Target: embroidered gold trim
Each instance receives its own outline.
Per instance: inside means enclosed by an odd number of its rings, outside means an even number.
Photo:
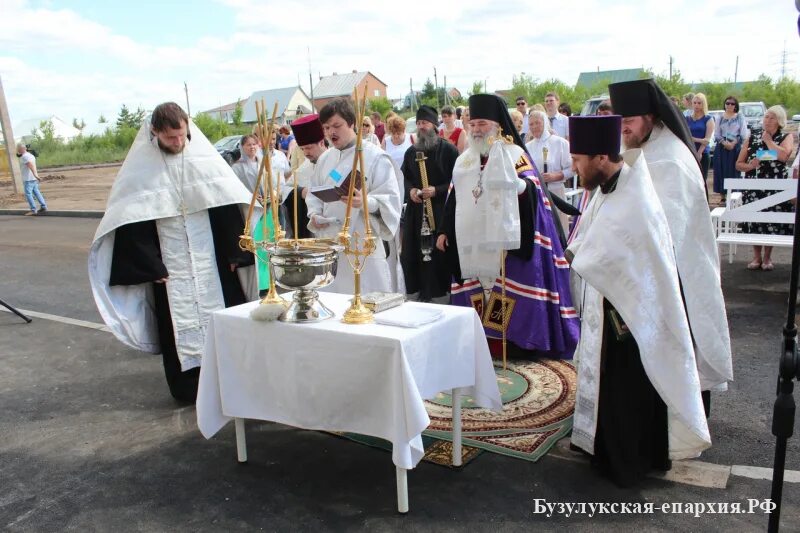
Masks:
[[[516,300],[509,296],[505,296],[505,320],[503,320],[502,313],[502,305],[503,297],[499,294],[492,292],[483,314],[483,318],[482,322],[485,328],[489,328],[502,333],[504,330],[503,324],[507,330]]]

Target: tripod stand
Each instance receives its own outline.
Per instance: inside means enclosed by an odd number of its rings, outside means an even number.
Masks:
[[[8,304],[2,300],[0,300],[0,305],[1,305],[7,309],[21,318],[27,322],[25,323],[29,323],[33,320],[32,319],[22,313],[12,306]]]
[[[787,444],[787,439],[793,435],[795,412],[795,401],[793,395],[794,379],[800,380],[800,363],[797,350],[797,328],[795,321],[798,287],[798,268],[800,268],[800,236],[797,229],[800,224],[800,210],[796,209],[788,306],[786,323],[783,330],[782,352],[780,358],[776,400],[774,405],[772,427],[772,433],[776,438],[771,499],[776,508],[769,515],[768,532],[777,533],[779,526]],[[800,195],[800,179],[797,186]]]

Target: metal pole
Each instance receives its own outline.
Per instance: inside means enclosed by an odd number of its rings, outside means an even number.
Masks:
[[[738,73],[738,69],[739,57],[737,54],[736,59],[735,68],[734,79],[734,83],[737,83]]]
[[[186,98],[187,114],[187,115],[191,116],[189,101],[188,88],[188,86],[186,82],[184,82],[184,86]]]
[[[0,76],[0,127],[2,127],[4,139],[6,156],[8,160],[9,171],[11,172],[13,187],[13,192],[17,194],[21,193],[24,189],[21,172],[16,160],[16,144],[14,138],[9,114],[2,84],[2,79]]]
[[[799,371],[797,348],[797,328],[795,322],[800,262],[800,234],[797,229],[800,224],[800,210],[796,210],[795,216],[794,237],[792,255],[792,262],[786,324],[783,329],[783,344],[779,364],[777,395],[773,410],[772,433],[776,439],[771,496],[771,500],[775,507],[769,515],[768,532],[776,533],[779,527],[787,441],[793,435],[795,412],[795,401],[793,396],[794,380],[798,378]],[[797,189],[800,194],[800,181]]]
[[[311,100],[312,108],[312,113],[316,113],[314,98],[314,92],[313,87],[311,67],[310,54],[310,47],[307,47],[308,58],[309,74],[309,83]]]
[[[437,108],[440,104],[439,100],[438,85],[438,80],[436,68],[435,66],[433,69],[434,70],[435,86],[435,92],[437,103]]]

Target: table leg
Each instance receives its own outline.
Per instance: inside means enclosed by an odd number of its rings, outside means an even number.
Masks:
[[[245,426],[245,422],[243,418],[235,418],[235,427],[236,439],[238,462],[243,463],[247,463],[247,452],[246,445]]]
[[[398,512],[403,513],[407,513],[409,510],[409,506],[407,482],[407,470],[396,466],[397,503],[398,501]]]
[[[462,431],[461,408],[461,392],[459,388],[454,388],[452,391],[452,427],[453,431],[452,464],[455,466],[462,466]]]

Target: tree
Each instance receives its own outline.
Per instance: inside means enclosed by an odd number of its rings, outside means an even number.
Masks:
[[[120,110],[116,123],[117,127],[120,128],[126,127],[138,129],[144,118],[145,112],[142,108],[137,108],[136,112],[130,112],[125,104],[123,104]]]
[[[32,133],[39,139],[45,142],[51,142],[55,141],[55,127],[51,119],[44,121],[40,121],[38,130],[35,129]]]
[[[474,94],[480,94],[484,92],[484,83],[482,80],[478,80],[473,82],[472,87],[469,93],[470,96]]]
[[[771,78],[763,74],[753,82],[747,84],[743,87],[742,98],[745,101],[762,101],[769,107],[777,103]]]
[[[642,78],[646,78],[653,77],[657,85],[669,96],[676,96],[680,99],[683,95],[690,91],[691,85],[684,81],[678,69],[674,69],[671,77],[653,74],[652,70],[647,70],[642,74]]]
[[[103,123],[107,123],[107,120],[105,116],[101,113],[98,119],[98,123],[105,124]]]
[[[237,102],[233,114],[232,118],[234,126],[238,127],[242,125],[243,109],[242,100],[237,98]]]
[[[420,96],[423,99],[432,99],[436,98],[436,90],[432,81],[428,78],[424,84]]]
[[[381,116],[385,118],[386,114],[393,108],[391,101],[386,97],[376,97],[368,100],[367,107],[370,112],[378,112]]]
[[[733,83],[729,81],[725,82],[703,82],[695,86],[695,92],[702,92],[705,96],[710,110],[724,110],[724,99],[729,95],[733,95],[738,97],[741,91],[737,91]],[[680,99],[681,95],[675,95]]]
[[[547,92],[553,92],[558,95],[560,102],[569,104],[574,112],[579,112],[586,100],[593,95],[592,91],[598,91],[599,94],[607,91],[607,84],[597,84],[589,89],[580,86],[572,87],[557,79],[546,80],[541,82],[526,73],[522,73],[512,77],[512,85],[509,96],[515,100],[518,96],[523,96],[531,107],[534,103],[543,103]],[[508,104],[513,105],[513,101]]]
[[[230,134],[230,130],[228,125],[223,119],[215,118],[205,113],[199,113],[193,119],[195,124],[208,139],[212,143]]]
[[[82,119],[81,118],[80,123],[77,118],[73,118],[72,125],[73,127],[77,129],[82,133],[83,130],[86,126],[86,122]]]

